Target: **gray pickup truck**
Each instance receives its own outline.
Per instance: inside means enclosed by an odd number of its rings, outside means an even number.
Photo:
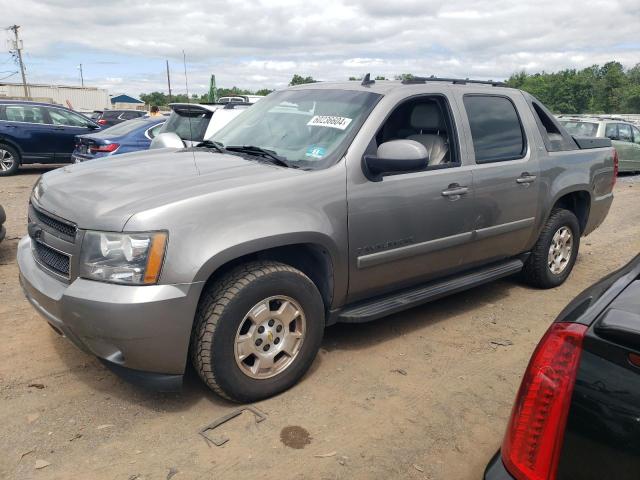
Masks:
[[[123,375],[164,391],[180,386],[189,357],[206,385],[224,397],[245,403],[270,396],[293,386],[311,365],[320,346],[325,327],[337,322],[364,323],[495,279],[519,273],[529,284],[546,289],[561,284],[573,269],[581,237],[590,233],[604,220],[612,202],[615,179],[615,155],[609,139],[573,139],[542,104],[525,93],[488,82],[423,78],[403,82],[359,82],[304,85],[273,93],[231,121],[211,139],[191,148],[154,150],[65,167],[43,175],[33,190],[29,206],[28,234],[18,245],[20,279],[27,298],[57,332]]]

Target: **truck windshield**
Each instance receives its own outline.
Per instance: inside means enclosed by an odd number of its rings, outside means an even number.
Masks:
[[[573,121],[562,121],[560,122],[571,135],[580,136],[595,137],[598,129],[598,124],[593,122]]]
[[[381,96],[375,93],[349,90],[315,89],[303,89],[299,90],[287,90],[271,94],[242,113],[209,139],[227,147],[252,146],[271,151],[291,165],[305,169],[321,169],[333,164],[340,158],[373,107]]]

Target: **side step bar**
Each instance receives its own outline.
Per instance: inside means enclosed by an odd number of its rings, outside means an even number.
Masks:
[[[378,319],[397,312],[435,300],[442,297],[468,289],[484,283],[517,273],[522,270],[524,265],[522,259],[510,259],[510,260],[479,269],[466,274],[435,281],[397,293],[359,303],[336,312],[332,323],[340,322],[345,323],[362,323]]]

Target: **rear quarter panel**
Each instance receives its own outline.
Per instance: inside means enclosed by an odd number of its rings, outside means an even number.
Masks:
[[[576,150],[553,152],[549,152],[541,158],[540,167],[540,172],[542,211],[546,213],[538,221],[538,232],[542,229],[555,204],[564,196],[572,192],[585,191],[589,194],[590,200],[589,217],[584,234],[588,234],[600,224],[606,215],[613,198],[612,192],[614,176],[613,148],[599,148],[598,149]]]

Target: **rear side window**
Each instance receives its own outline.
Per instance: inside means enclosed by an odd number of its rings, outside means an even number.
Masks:
[[[38,106],[24,105],[26,106],[18,105],[6,105],[4,113],[4,117],[9,121],[43,124],[45,123],[43,108]]]
[[[605,132],[605,136],[611,139],[617,139],[618,134],[617,131],[617,124],[612,123],[608,123],[606,126]]]
[[[631,142],[632,140],[632,135],[631,126],[627,124],[618,124],[618,132],[619,140],[624,141]]]
[[[115,119],[119,116],[120,112],[116,111],[105,111],[104,113],[103,111],[102,118],[105,119],[111,119],[109,120]]]
[[[141,116],[138,112],[124,112],[121,116],[120,118],[126,120],[138,118]]]
[[[465,95],[463,101],[469,120],[476,159],[476,163],[482,163],[506,161],[523,157],[525,150],[525,141],[522,126],[514,105],[507,97],[483,95]]]
[[[571,135],[579,136],[594,137],[596,136],[598,128],[598,124],[593,122],[573,121],[563,121],[560,122]]]

